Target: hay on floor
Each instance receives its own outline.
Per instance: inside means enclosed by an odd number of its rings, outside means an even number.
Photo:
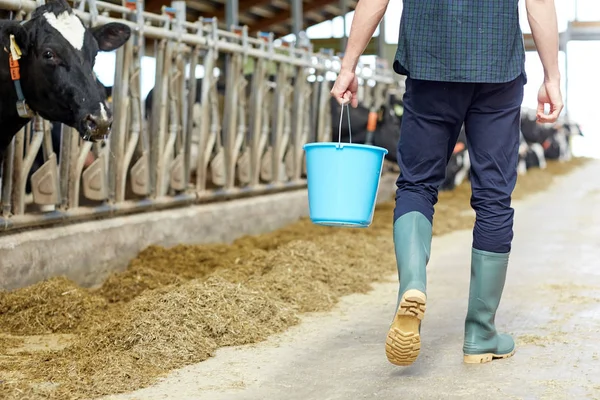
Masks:
[[[64,278],[54,278],[20,290],[0,293],[0,397],[8,399],[79,399],[134,390],[150,384],[168,371],[209,358],[220,347],[258,342],[299,322],[300,313],[329,310],[343,295],[370,290],[370,284],[395,272],[395,259],[391,228],[394,203],[388,202],[377,207],[372,226],[368,229],[327,228],[314,225],[306,218],[266,235],[241,237],[231,245],[176,246],[170,249],[153,246],[142,251],[123,272],[112,274],[100,288],[92,290],[83,288]],[[465,183],[453,191],[440,193],[435,215],[434,236],[460,229],[471,229],[475,220],[469,204],[470,187]],[[565,174],[587,161],[575,159],[567,163],[549,163],[547,170],[532,170],[518,179],[515,200],[547,188],[555,176]],[[61,345],[44,349],[43,339],[56,343],[56,334],[63,334]],[[38,335],[35,346],[29,346],[31,335]]]

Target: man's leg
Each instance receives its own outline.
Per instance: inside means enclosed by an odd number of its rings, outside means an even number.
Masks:
[[[426,301],[426,268],[430,252],[434,206],[437,201],[438,189],[445,177],[446,166],[454,148],[467,109],[470,102],[474,85],[425,81],[418,81],[407,79],[404,100],[404,111],[398,148],[398,162],[401,172],[397,181],[396,206],[394,212],[394,240],[399,279],[398,301],[395,315],[386,340],[386,354],[389,361],[396,365],[410,365],[417,359],[420,349],[420,322],[424,316]]]
[[[471,266],[471,275],[468,310],[465,322],[465,333],[463,350],[465,363],[482,363],[491,361],[495,358],[507,358],[514,354],[515,345],[511,336],[497,333],[494,322],[496,313],[503,291],[513,236],[513,219],[514,211],[511,207],[511,197],[517,178],[520,117],[524,80],[520,77],[514,81],[504,84],[483,84],[478,86],[465,121],[465,125],[470,156],[472,193],[471,204],[476,213],[476,219],[473,235]]]

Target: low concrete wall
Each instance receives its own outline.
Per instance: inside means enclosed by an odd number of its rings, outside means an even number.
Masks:
[[[101,283],[109,273],[126,268],[128,262],[142,250],[150,245],[172,246],[178,244],[192,244],[222,242],[228,243],[244,235],[258,234],[274,230],[308,215],[308,202],[306,189],[251,198],[113,218],[18,233],[0,238],[0,289],[10,290],[27,286],[48,278],[63,275],[83,286],[90,287]],[[381,180],[378,202],[389,200],[395,191],[395,175],[384,175]]]

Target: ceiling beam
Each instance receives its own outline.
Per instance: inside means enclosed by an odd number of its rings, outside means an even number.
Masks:
[[[240,0],[238,6],[239,4],[239,13],[241,14],[245,12],[251,8],[254,7],[262,6],[270,4],[272,2],[269,0]],[[225,6],[218,8],[213,15],[219,19],[223,19],[225,16]]]
[[[250,10],[253,10],[248,13],[256,14],[259,18],[270,18],[274,17],[277,13],[265,8],[257,7]]]
[[[191,9],[199,12],[203,14],[210,14],[216,12],[218,9],[214,7],[213,6],[200,1],[186,1],[186,5],[188,9]]]
[[[144,11],[145,11],[153,13],[160,13],[163,5],[168,5],[170,4],[168,0],[147,0],[144,5]]]
[[[259,19],[256,23],[249,26],[249,31],[253,32],[260,31],[264,31],[268,30],[271,26],[279,24],[285,22],[291,18],[291,10],[288,9],[279,13],[272,18],[266,19]],[[312,2],[303,4],[303,12],[305,13],[314,10],[320,9],[324,6],[335,2],[338,0],[313,0]]]

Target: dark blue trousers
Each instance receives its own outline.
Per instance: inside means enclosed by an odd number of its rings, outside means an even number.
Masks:
[[[510,252],[513,235],[513,221],[514,211],[511,207],[511,195],[516,183],[517,171],[521,106],[523,98],[523,87],[526,82],[526,76],[522,75],[513,81],[499,84],[479,83],[453,83],[407,79],[400,139],[398,143],[398,163],[401,171],[397,181],[396,204],[393,221],[411,211],[421,212],[433,224],[434,206],[438,200],[438,189],[445,177],[446,166],[453,152],[461,127],[464,121],[471,166],[471,180],[472,190],[471,205],[476,213],[476,220],[473,233],[473,247],[480,250],[499,253]]]

